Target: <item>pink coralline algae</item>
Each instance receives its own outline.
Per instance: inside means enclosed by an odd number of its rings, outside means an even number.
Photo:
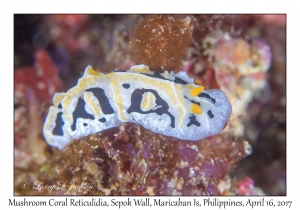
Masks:
[[[239,195],[247,196],[256,195],[265,195],[263,191],[259,188],[255,187],[255,183],[253,179],[249,177],[246,177],[242,179],[237,181],[233,184],[234,186],[234,190],[236,190],[236,194]]]
[[[15,111],[14,127],[15,129],[15,144],[16,150],[21,149],[15,159],[17,164],[20,157],[23,160],[28,160],[32,158],[28,156],[24,157],[23,155],[31,152],[27,150],[22,151],[23,147],[27,147],[31,150],[39,150],[40,144],[44,144],[41,137],[41,130],[42,120],[46,113],[46,109],[45,106],[49,106],[51,102],[53,94],[58,91],[62,91],[62,83],[58,76],[58,68],[53,63],[47,52],[41,50],[35,51],[35,62],[34,67],[26,67],[15,69],[14,81]],[[42,150],[36,153],[44,153]],[[37,143],[34,147],[32,143]],[[45,158],[41,158],[40,160],[45,160]],[[31,146],[28,145],[29,141]]]
[[[254,40],[250,43],[248,43],[242,39],[235,39],[228,37],[219,40],[215,43],[216,47],[213,52],[213,57],[216,63],[214,65],[217,71],[221,71],[223,67],[224,68],[228,68],[228,70],[238,70],[239,74],[245,75],[254,74],[260,72],[264,72],[268,70],[270,66],[271,59],[271,55],[270,48],[266,43],[260,40]]]
[[[20,69],[16,69],[14,78],[15,84],[14,88],[16,92],[26,95],[26,91],[30,91],[27,89],[31,89],[39,100],[43,102],[45,101],[51,103],[52,97],[55,92],[62,90],[62,85],[61,81],[58,76],[58,68],[54,65],[49,56],[45,51],[40,50],[35,52],[35,62],[34,67],[25,67]],[[30,98],[29,94],[27,98]]]
[[[265,42],[261,40],[252,40],[250,43],[241,38],[235,38],[226,33],[218,37],[208,36],[203,40],[204,53],[212,63],[212,67],[214,70],[214,77],[220,87],[220,89],[224,91],[228,97],[232,105],[234,111],[229,122],[223,133],[229,133],[237,138],[243,134],[244,127],[243,124],[243,116],[249,103],[257,93],[259,93],[266,85],[266,78],[267,80],[266,72],[268,71],[271,64],[271,50],[269,45]]]
[[[241,180],[238,184],[237,189],[238,187],[238,195],[253,195],[254,191],[254,182],[251,178],[247,177],[243,180]]]

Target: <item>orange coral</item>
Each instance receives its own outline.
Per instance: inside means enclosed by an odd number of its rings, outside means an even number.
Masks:
[[[132,46],[135,50],[135,54],[132,60],[138,64],[144,63],[150,67],[150,68],[160,72],[167,70],[179,71],[182,66],[182,60],[185,56],[187,48],[192,41],[192,33],[191,18],[177,15],[149,15],[142,19],[139,23],[137,28],[136,28],[131,42]]]

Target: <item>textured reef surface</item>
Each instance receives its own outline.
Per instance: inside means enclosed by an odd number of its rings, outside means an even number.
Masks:
[[[285,15],[86,15],[69,15],[14,15],[14,39],[14,98],[15,117],[14,122],[14,191],[16,195],[265,195],[286,195],[286,44]],[[137,124],[129,123],[75,140],[61,151],[47,144],[42,133],[42,128],[54,93],[65,91],[76,85],[86,66],[90,65],[104,73],[117,69],[126,70],[136,64],[146,64],[152,70],[160,73],[166,70],[177,72],[184,71],[198,84],[204,85],[206,89],[221,89],[227,96],[232,106],[232,114],[226,126],[220,134],[197,141],[186,141],[152,132]],[[33,184],[37,189],[24,187],[25,180]]]

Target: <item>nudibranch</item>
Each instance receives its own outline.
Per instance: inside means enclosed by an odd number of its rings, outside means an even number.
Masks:
[[[139,124],[145,128],[157,133],[167,136],[172,136],[184,140],[199,140],[209,136],[218,134],[224,127],[228,120],[231,114],[231,106],[225,94],[220,90],[215,89],[211,90],[204,90],[203,86],[194,84],[192,79],[184,72],[175,73],[166,71],[160,74],[160,73],[150,71],[148,66],[144,65],[131,66],[130,70],[117,70],[106,73],[101,73],[94,70],[91,66],[87,66],[83,75],[78,81],[77,85],[69,90],[65,93],[56,93],[53,97],[53,106],[49,107],[49,112],[44,124],[43,133],[47,142],[52,146],[62,149],[74,139],[78,139],[119,125],[125,122],[130,122]]]

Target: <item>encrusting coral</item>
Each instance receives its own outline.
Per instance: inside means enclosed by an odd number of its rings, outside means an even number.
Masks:
[[[62,193],[70,195],[80,195],[84,194],[95,195],[213,195],[229,193],[229,183],[228,171],[234,167],[237,162],[249,154],[247,142],[239,143],[216,136],[202,141],[193,142],[181,141],[177,139],[163,136],[159,134],[155,134],[138,125],[126,123],[119,128],[114,128],[73,142],[61,151],[53,150],[52,158],[40,169],[41,172],[37,180],[48,184],[57,186],[60,181],[71,183],[72,182],[79,186],[93,186],[90,188],[80,190],[74,189],[62,191],[58,190],[42,190],[37,194],[45,194],[58,195]],[[19,188],[24,193],[29,192]]]

